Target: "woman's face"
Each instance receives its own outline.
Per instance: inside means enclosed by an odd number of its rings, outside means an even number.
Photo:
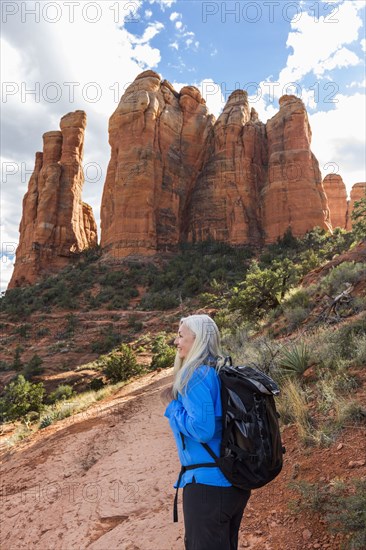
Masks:
[[[179,327],[178,334],[174,342],[177,347],[178,354],[181,359],[185,359],[192,347],[195,339],[194,333],[183,323]]]

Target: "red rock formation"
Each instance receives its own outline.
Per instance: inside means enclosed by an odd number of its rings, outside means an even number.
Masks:
[[[352,214],[354,207],[354,203],[366,197],[366,182],[361,182],[354,184],[351,190],[350,196],[350,200],[348,204],[346,230],[352,230]]]
[[[246,243],[259,244],[261,240],[260,192],[266,179],[267,154],[264,124],[260,122],[254,108],[250,113],[247,92],[237,89],[231,94],[225,107],[215,124],[206,144],[202,167],[187,208],[187,227],[183,235],[187,235],[189,241],[200,241],[210,239],[228,242],[233,245]]]
[[[328,206],[322,183],[318,162],[310,150],[311,136],[311,131],[305,106],[299,98],[286,95],[280,98],[280,111],[266,123],[268,142],[269,170],[268,183],[263,191],[263,224],[266,242],[273,242],[290,227],[294,236],[301,236],[316,225],[327,230],[331,229]]]
[[[15,265],[9,288],[36,282],[42,274],[55,272],[71,262],[72,254],[97,245],[97,230],[91,207],[81,201],[81,195],[84,179],[82,165],[84,134],[86,123],[86,114],[82,111],[76,111],[63,116],[60,123],[61,131],[51,131],[43,135],[43,153],[36,153],[35,169],[29,181],[28,190],[23,199],[23,214],[19,229],[20,236]]]
[[[259,121],[254,109],[250,112],[246,91],[238,90],[232,93],[221,115],[215,123],[197,89],[187,86],[178,94],[167,81],[162,81],[157,73],[146,71],[137,77],[126,91],[110,121],[109,132],[112,151],[103,195],[101,213],[102,232],[101,247],[110,255],[121,257],[131,254],[150,254],[183,241],[199,241],[211,238],[233,244],[273,242],[290,227],[294,235],[299,236],[316,226],[331,230],[328,206],[317,161],[310,149],[311,133],[306,111],[302,101],[294,96],[284,96],[280,101],[280,112],[265,125]]]
[[[184,86],[179,95],[168,81],[161,81],[159,74],[152,71],[145,71],[128,87],[109,123],[109,141],[112,151],[102,198],[101,215],[101,245],[107,254],[117,257],[123,257],[135,253],[147,255],[178,243],[180,219],[186,196],[196,179],[206,135],[213,123],[213,116],[209,115],[205,103],[197,88]]]
[[[328,174],[323,181],[323,186],[327,197],[330,213],[332,227],[334,228],[338,227],[344,229],[346,228],[347,208],[347,192],[346,187],[341,176],[337,174]]]

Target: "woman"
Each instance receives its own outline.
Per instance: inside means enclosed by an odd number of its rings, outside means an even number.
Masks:
[[[181,319],[178,334],[174,343],[178,347],[174,365],[174,384],[168,393],[173,399],[166,408],[165,415],[168,419],[175,438],[179,457],[183,467],[207,462],[208,466],[183,470],[174,486],[176,488],[183,487],[183,507],[185,531],[185,550],[236,550],[238,546],[238,532],[245,507],[251,492],[232,486],[217,466],[211,466],[215,462],[200,443],[205,441],[216,454],[220,454],[222,410],[220,396],[220,380],[218,373],[222,360],[219,331],[214,321],[207,315],[192,315]]]

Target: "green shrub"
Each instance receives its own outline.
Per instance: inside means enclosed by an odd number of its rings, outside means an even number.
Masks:
[[[65,384],[60,384],[54,391],[49,394],[48,398],[48,402],[50,403],[54,403],[57,401],[70,399],[71,397],[75,395],[75,393],[71,385]]]
[[[94,378],[89,384],[89,386],[90,390],[94,391],[98,391],[99,390],[105,386],[104,382],[102,378],[98,377],[99,378]]]
[[[43,429],[52,424],[54,419],[53,419],[52,415],[47,415],[43,417],[39,425],[39,428],[42,429]]]
[[[349,482],[339,481],[336,483],[324,484],[312,483],[305,481],[295,482],[289,483],[290,488],[298,492],[299,496],[294,500],[290,504],[294,511],[303,510],[308,510],[316,514],[319,520],[319,514],[323,516],[326,523],[328,524],[330,531],[343,533],[347,535],[347,546],[341,546],[350,550],[363,550],[366,546],[366,479],[354,479]]]
[[[153,357],[152,358],[150,367],[153,371],[159,368],[168,368],[173,366],[176,353],[176,350],[170,346],[166,342],[166,336],[164,333],[158,335],[155,340],[152,346]]]
[[[44,369],[40,366],[44,363],[43,362],[42,358],[36,354],[34,354],[30,360],[26,365],[24,369],[24,376],[28,379],[38,375],[42,374],[43,370]]]
[[[339,294],[346,289],[346,283],[353,284],[366,279],[366,268],[364,264],[351,262],[343,262],[331,270],[323,279],[321,283],[321,288],[329,294],[332,295]]]
[[[127,380],[132,376],[141,372],[141,368],[138,364],[133,350],[126,344],[122,344],[119,352],[114,352],[111,356],[103,358],[105,366],[103,371],[107,378],[113,383]]]
[[[41,412],[43,405],[43,398],[45,393],[45,389],[43,383],[34,384],[26,380],[23,375],[18,375],[16,379],[8,384],[5,388],[3,397],[0,400],[0,416],[3,421],[14,420],[19,418],[31,411]]]
[[[347,359],[352,359],[357,356],[359,357],[363,355],[362,350],[362,343],[360,348],[359,346],[360,340],[366,335],[366,317],[357,320],[343,325],[339,329],[334,335],[332,339],[338,348],[341,356]]]
[[[42,337],[47,335],[50,334],[50,329],[47,327],[41,327],[37,330],[36,335],[38,337]]]
[[[101,338],[98,340],[92,342],[91,347],[92,352],[100,354],[108,352],[117,346],[121,341],[121,335],[113,331],[113,325],[111,324],[106,327],[107,328],[102,329],[101,334]]]
[[[11,365],[10,367],[5,360],[0,360],[0,372],[3,372],[11,369]]]
[[[288,296],[286,296],[282,304],[285,308],[289,309],[293,309],[299,307],[308,308],[310,304],[310,297],[307,291],[303,289],[300,289],[294,292],[293,292]]]
[[[366,196],[357,201],[355,201],[351,217],[352,217],[352,232],[356,240],[360,241],[366,238]]]
[[[29,323],[26,323],[21,325],[15,329],[15,333],[19,335],[22,338],[29,338],[30,334],[29,334],[32,327],[33,326]]]
[[[15,352],[14,359],[11,365],[11,369],[18,371],[22,370],[23,366],[23,362],[21,360],[21,354],[22,348],[19,346],[17,346]]]
[[[143,322],[139,320],[138,316],[132,315],[128,317],[128,323],[129,329],[130,327],[133,332],[139,332],[142,330],[143,326]]]
[[[353,550],[366,548],[366,479],[354,479],[349,487],[342,485],[334,491],[330,499],[325,503],[326,519],[332,531],[345,533],[349,535],[348,544],[348,548]]]
[[[180,302],[178,294],[176,291],[164,291],[162,292],[147,292],[143,297],[141,301],[140,306],[143,310],[159,310],[163,311],[175,308],[179,305]]]
[[[309,309],[305,308],[302,306],[297,306],[289,308],[284,307],[284,314],[287,321],[289,331],[294,330],[300,326],[303,321],[308,318],[309,314]]]

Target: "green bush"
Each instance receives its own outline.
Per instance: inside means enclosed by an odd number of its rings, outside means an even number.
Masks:
[[[132,315],[128,317],[128,327],[134,332],[139,332],[142,330],[143,326],[143,322],[139,320],[138,316]]]
[[[364,264],[351,262],[343,262],[331,270],[323,279],[321,283],[321,288],[329,294],[332,295],[339,294],[346,289],[346,283],[353,284],[366,279],[366,268]]]
[[[173,366],[176,353],[176,350],[170,346],[166,342],[166,336],[164,333],[158,335],[155,340],[152,346],[153,357],[152,358],[150,367],[153,371],[159,368],[168,368]]]
[[[244,319],[255,321],[259,319],[270,310],[278,307],[282,301],[287,291],[297,283],[298,279],[298,267],[291,261],[286,259],[282,261],[273,260],[270,268],[261,268],[257,261],[253,261],[246,275],[246,278],[234,290],[234,294],[229,303],[229,309],[232,311],[239,311]]]
[[[23,375],[18,375],[16,379],[8,384],[5,388],[3,397],[0,400],[0,415],[2,422],[7,421],[15,420],[25,415],[31,411],[40,412],[43,407],[43,398],[45,393],[45,389],[43,383],[34,384],[25,379]]]
[[[20,337],[25,339],[29,338],[30,334],[30,329],[31,331],[32,326],[30,323],[26,323],[21,325],[15,329],[15,333],[19,335]]]
[[[104,328],[101,332],[101,338],[98,340],[92,342],[91,347],[92,352],[100,354],[109,352],[118,345],[121,341],[121,335],[113,331],[113,325],[111,324]]]
[[[94,378],[89,384],[89,386],[90,390],[94,391],[98,391],[99,390],[105,386],[105,384],[102,378],[98,377],[96,378]]]
[[[48,399],[47,399],[50,404],[54,403],[57,401],[70,399],[71,397],[75,395],[75,393],[71,385],[65,384],[60,384],[54,391],[49,394]]]
[[[366,316],[353,322],[345,324],[339,328],[339,329],[333,336],[332,340],[338,347],[341,357],[348,359],[352,359],[357,356],[360,357],[360,349],[358,346],[360,343],[360,339],[364,337],[366,333]]]
[[[43,417],[39,425],[39,428],[42,429],[43,429],[52,424],[54,420],[52,415],[47,415]]]
[[[23,362],[21,360],[21,354],[22,348],[19,346],[17,346],[15,352],[14,359],[11,365],[11,369],[18,371],[22,370],[23,366]]]
[[[105,366],[103,371],[107,378],[113,383],[127,380],[132,376],[141,372],[141,368],[138,364],[133,350],[126,344],[122,344],[119,352],[114,353],[108,357],[103,357],[103,361]]]
[[[40,366],[44,363],[43,362],[42,358],[36,354],[34,354],[30,360],[26,365],[24,369],[24,374],[25,378],[29,379],[35,376],[42,374],[43,370],[44,369]]]
[[[299,496],[290,504],[294,511],[301,510],[308,510],[317,514],[319,520],[319,513],[323,516],[331,531],[343,533],[347,535],[347,546],[342,546],[350,550],[363,550],[366,546],[366,479],[354,479],[349,482],[339,481],[335,484],[320,484],[303,481],[290,483],[290,488],[298,492]]]
[[[290,331],[294,330],[300,326],[303,321],[308,318],[309,314],[309,309],[305,308],[302,306],[294,306],[296,307],[288,308],[284,307],[284,314],[288,323],[288,328]]]
[[[161,310],[163,311],[175,308],[180,304],[178,293],[175,291],[164,291],[162,292],[147,292],[143,297],[141,301],[140,306],[143,310]]]
[[[37,330],[36,335],[38,337],[42,337],[47,335],[50,334],[50,329],[47,327],[41,327]]]
[[[366,197],[364,197],[358,201],[355,201],[352,214],[352,232],[355,238],[360,241],[366,238]]]

